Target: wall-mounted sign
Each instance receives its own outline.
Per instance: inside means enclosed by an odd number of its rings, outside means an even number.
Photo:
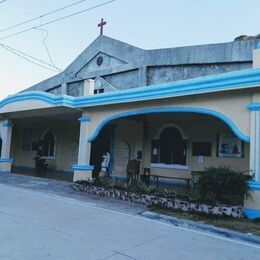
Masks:
[[[230,157],[239,158],[244,157],[244,145],[243,141],[242,141],[233,134],[231,133],[220,133],[218,134],[217,151],[217,156],[220,157]]]

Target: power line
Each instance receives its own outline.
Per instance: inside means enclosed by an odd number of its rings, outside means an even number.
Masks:
[[[69,15],[64,16],[60,18],[52,20],[37,26],[31,27],[27,29],[8,35],[4,37],[0,38],[0,40],[3,40],[20,34],[33,30],[37,28],[39,28],[52,23],[66,19],[71,17],[88,11],[104,6],[113,2],[117,0],[109,0],[111,1],[107,1],[89,8],[81,10],[81,11],[76,12]]]
[[[51,71],[58,72],[62,71],[58,68],[53,66],[53,65],[39,59],[27,54],[23,52],[13,48],[4,44],[0,43],[0,47],[1,47],[6,50],[23,59],[29,62],[46,69],[50,70]],[[43,64],[46,64],[44,65],[41,65]],[[53,68],[48,68],[51,67]],[[39,63],[37,62],[41,62]],[[49,67],[47,67],[48,65]]]
[[[55,65],[53,65],[35,57],[31,55],[25,53],[21,51],[11,47],[2,43],[0,43],[0,47],[1,47],[6,50],[29,62],[46,69],[49,70],[56,72],[60,72],[63,71],[54,64]],[[61,72],[70,78],[71,78],[75,77],[79,79],[84,80],[84,78],[80,77],[77,75],[73,73],[72,74],[68,73],[65,71]],[[39,65],[39,61],[41,63],[43,64],[40,64]],[[50,67],[51,67],[54,69],[48,68]],[[45,65],[47,65],[48,67],[44,66]]]
[[[50,15],[58,12],[71,7],[79,4],[88,0],[82,0],[77,2],[76,2],[62,7],[57,9],[41,15],[39,16],[25,21],[17,24],[0,30],[0,32],[3,32],[20,26],[31,22],[39,19]],[[5,2],[3,1],[1,2],[0,3]],[[4,0],[6,1],[8,0]]]
[[[47,45],[46,40],[48,36],[48,31],[44,29],[38,28],[35,30],[40,30],[43,36],[42,44],[44,45],[46,52],[49,58],[49,60],[53,66],[54,67],[56,67],[57,69],[57,67],[54,62],[51,56],[49,49]],[[44,33],[46,33],[45,37],[44,34]]]

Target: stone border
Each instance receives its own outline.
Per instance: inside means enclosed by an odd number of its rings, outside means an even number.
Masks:
[[[193,202],[184,201],[174,198],[169,198],[150,195],[139,195],[132,192],[117,190],[119,189],[112,189],[102,187],[94,186],[88,186],[76,183],[72,183],[73,190],[87,192],[85,193],[96,195],[103,197],[118,199],[129,202],[146,206],[155,206],[164,207],[164,208],[181,210],[185,212],[195,212],[214,215],[223,216],[227,216],[237,218],[244,218],[243,211],[243,207],[241,206],[216,205],[214,206],[205,204],[201,204]]]
[[[254,235],[250,233],[243,233],[238,231],[234,231],[223,228],[212,226],[213,225],[199,223],[191,220],[181,219],[174,217],[161,214],[149,211],[145,211],[140,215],[146,218],[170,224],[179,227],[189,228],[195,230],[212,233],[218,235],[223,236],[227,238],[233,239],[237,239],[243,241],[256,244],[259,246],[260,244],[260,237],[256,235]]]

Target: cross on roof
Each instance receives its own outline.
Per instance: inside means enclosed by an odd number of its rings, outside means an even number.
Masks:
[[[99,22],[98,27],[100,27],[100,35],[103,35],[103,27],[108,23],[105,21],[104,20],[102,17],[100,24]]]

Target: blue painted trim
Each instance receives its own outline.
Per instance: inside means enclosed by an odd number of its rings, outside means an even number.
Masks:
[[[260,210],[247,208],[244,208],[243,210],[246,217],[250,219],[256,219],[260,218]]]
[[[256,49],[260,49],[260,42],[258,42],[256,48]]]
[[[80,117],[78,120],[81,122],[90,122],[91,121],[90,117],[84,116],[86,117]]]
[[[260,103],[252,103],[248,105],[248,109],[251,111],[259,111],[260,109]]]
[[[12,172],[10,171],[0,171],[0,174],[10,174]]]
[[[12,163],[13,161],[13,159],[9,158],[0,158],[0,164],[1,162],[4,163]]]
[[[254,87],[259,88],[260,84],[260,69],[250,69],[241,71],[214,75],[201,77],[158,85],[130,89],[113,92],[109,92],[98,95],[85,96],[79,97],[73,97],[65,95],[57,96],[50,93],[39,91],[24,92],[8,97],[0,102],[0,108],[1,108],[8,104],[21,101],[30,100],[39,100],[54,106],[65,106],[73,108],[90,107],[111,104],[116,104],[130,102],[174,97],[190,95],[216,92],[220,91],[245,89]]]
[[[72,169],[73,168],[75,170],[90,171],[94,169],[94,166],[90,165],[73,165]]]
[[[1,125],[4,127],[12,128],[13,127],[13,123],[9,122],[5,122]]]
[[[148,114],[165,113],[191,113],[204,114],[211,115],[217,118],[218,118],[227,124],[231,129],[237,137],[244,141],[249,143],[251,138],[247,136],[242,133],[237,127],[234,123],[233,121],[223,114],[219,112],[213,110],[201,108],[189,107],[168,107],[166,108],[156,108],[137,110],[118,114],[108,117],[100,123],[93,134],[88,140],[88,142],[92,142],[96,138],[103,127],[111,121],[117,119],[132,116]]]
[[[39,100],[54,106],[63,106],[74,107],[75,98],[65,95],[57,96],[50,93],[45,92],[41,91],[27,91],[29,92],[24,92],[13,95],[6,98],[0,102],[0,108],[1,108],[9,104],[21,101],[32,100]]]
[[[249,181],[248,184],[250,190],[259,190],[260,192],[260,182]]]

